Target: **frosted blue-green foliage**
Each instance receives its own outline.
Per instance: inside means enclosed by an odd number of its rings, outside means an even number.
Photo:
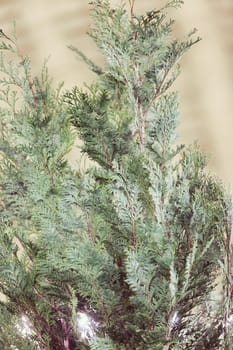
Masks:
[[[223,185],[206,171],[206,158],[196,144],[188,147],[179,144],[177,129],[179,118],[178,98],[171,85],[180,73],[179,62],[184,53],[199,40],[193,31],[180,41],[174,38],[172,30],[174,21],[168,19],[168,12],[182,4],[180,0],[172,0],[162,8],[139,15],[134,13],[134,1],[129,1],[129,12],[126,4],[113,9],[107,1],[96,0],[91,3],[93,23],[90,34],[103,56],[103,65],[99,67],[76,48],[70,47],[97,75],[96,82],[82,89],[75,87],[69,92],[53,88],[45,64],[40,77],[33,77],[30,68],[30,59],[22,57],[15,37],[0,32],[1,43],[0,110],[0,291],[4,297],[0,304],[0,343],[7,349],[66,350],[168,350],[231,349],[232,278],[231,233],[232,211],[231,199],[225,192]],[[76,136],[82,141],[82,151],[91,162],[83,169],[73,170],[67,160],[69,151],[73,146]],[[23,316],[28,318],[32,332],[25,337],[15,326]],[[89,330],[79,330],[77,319],[80,314],[87,316]],[[216,295],[216,283],[222,296]]]

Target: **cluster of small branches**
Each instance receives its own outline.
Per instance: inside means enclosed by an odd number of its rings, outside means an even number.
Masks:
[[[207,174],[205,156],[196,145],[186,147],[177,143],[177,125],[179,121],[177,94],[172,91],[172,86],[180,71],[179,66],[180,59],[189,48],[200,40],[193,29],[181,42],[173,38],[172,30],[174,21],[167,18],[167,12],[182,5],[182,0],[171,0],[162,8],[138,16],[134,10],[134,0],[129,0],[130,12],[125,5],[113,9],[108,0],[94,0],[92,4],[93,25],[90,34],[103,55],[104,67],[99,67],[75,47],[70,47],[97,75],[96,83],[82,89],[76,87],[64,93],[60,87],[54,90],[45,65],[40,77],[32,77],[29,58],[22,55],[18,47],[16,36],[7,35],[0,31],[0,86],[0,155],[0,291],[2,295],[0,306],[0,345],[3,349],[36,350],[171,350],[232,349],[232,245],[231,241],[232,203],[221,182]],[[86,169],[73,170],[66,158],[77,136],[82,140],[82,151],[92,161]],[[79,327],[80,315],[86,315],[82,320],[82,332]],[[221,299],[215,291],[221,288]]]

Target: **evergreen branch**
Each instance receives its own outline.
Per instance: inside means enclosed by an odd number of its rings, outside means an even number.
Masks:
[[[7,40],[13,42],[11,43],[15,44],[15,41],[5,34],[1,28],[0,30],[0,38],[7,39]]]
[[[89,270],[88,272],[88,276],[90,279],[96,295],[97,297],[98,302],[97,303],[100,309],[102,315],[104,318],[106,326],[107,325],[109,324],[109,314],[107,309],[106,309],[104,301],[99,288],[96,283],[95,276],[94,277],[92,271]]]
[[[226,248],[225,246],[226,254],[226,297],[225,306],[224,327],[224,337],[227,338],[229,325],[229,319],[231,315],[232,312],[231,307],[231,301],[233,293],[232,271],[232,260],[233,262],[232,255],[232,209],[232,202],[230,198],[226,198],[225,221],[225,231],[226,239],[225,237],[226,243],[225,241]]]
[[[35,328],[39,328],[42,327],[42,332],[45,331],[46,335],[50,337],[51,341],[55,342],[53,343],[55,344],[61,348],[62,348],[63,344],[63,342],[60,336],[60,334],[58,334],[56,330],[53,329],[46,320],[46,319],[39,314],[34,305],[33,306],[32,302],[26,304],[28,308],[29,312],[31,312],[33,315],[34,316]],[[51,348],[49,347],[48,347],[48,350]],[[40,332],[41,334],[41,329]]]
[[[134,15],[134,8],[135,0],[128,0],[129,2],[130,7],[130,11],[131,21]]]
[[[87,233],[90,241],[94,246],[95,242],[94,233],[93,231],[92,224],[90,220],[89,214],[87,210],[84,210],[85,218],[86,218],[87,228]]]
[[[140,15],[135,15],[135,0],[128,0],[129,14],[124,6],[112,8],[109,0],[94,0],[92,4],[94,25],[90,34],[105,57],[103,69],[74,47],[70,47],[97,75],[98,81],[86,91],[75,88],[61,99],[61,87],[54,91],[45,66],[39,79],[31,75],[30,60],[21,54],[16,41],[0,30],[0,71],[0,99],[4,107],[0,107],[0,150],[1,154],[0,177],[0,289],[7,301],[0,303],[0,344],[17,349],[71,350],[75,349],[96,350],[194,350],[208,348],[214,350],[231,349],[232,339],[232,243],[231,239],[232,205],[220,183],[205,173],[206,159],[195,145],[180,153],[184,146],[175,147],[178,116],[177,95],[168,91],[179,73],[179,59],[200,38],[192,39],[193,30],[184,41],[170,40],[174,20],[166,20],[168,7],[179,8],[183,0],[170,0],[163,8]],[[97,165],[84,171],[71,169],[67,156],[74,139],[72,128],[76,129],[83,144],[82,149]],[[17,320],[26,315],[30,320],[33,335],[14,334]],[[215,297],[219,263],[225,275],[222,301]],[[77,317],[79,313],[87,314],[88,329],[82,335]],[[7,54],[15,57],[9,62]]]
[[[77,48],[71,45],[69,45],[68,48],[76,53],[78,56],[80,58],[90,67],[91,71],[92,71],[98,75],[102,75],[103,74],[103,70],[98,66],[91,60],[85,55]]]
[[[137,107],[139,112],[140,118],[139,133],[141,150],[142,152],[144,151],[145,137],[145,130],[146,122],[145,113],[144,113],[142,104],[138,96],[136,94],[135,98]],[[139,75],[139,67],[137,62],[135,62],[134,67],[135,74],[136,78],[137,89],[140,90],[142,86],[143,82]],[[135,41],[136,39],[136,33],[135,35]]]

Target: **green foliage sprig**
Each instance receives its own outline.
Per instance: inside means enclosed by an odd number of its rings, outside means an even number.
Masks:
[[[71,350],[79,349],[102,350],[167,350],[230,349],[232,341],[231,331],[232,305],[232,268],[231,239],[232,203],[221,182],[207,174],[205,157],[196,145],[188,147],[177,145],[177,126],[179,119],[177,96],[171,88],[180,71],[179,66],[180,59],[189,48],[200,40],[193,31],[180,41],[173,38],[172,30],[174,21],[166,19],[168,10],[182,6],[183,1],[171,0],[162,8],[140,15],[134,14],[134,0],[129,1],[129,13],[125,5],[115,8],[111,7],[109,1],[96,0],[91,3],[93,24],[90,34],[103,55],[103,67],[99,67],[76,48],[70,47],[97,75],[97,81],[88,88],[76,88],[63,94],[60,87],[54,91],[45,65],[40,78],[32,77],[29,58],[23,57],[18,48],[17,40],[0,31],[1,42],[0,143],[1,158],[0,171],[0,290],[4,297],[1,303],[0,336],[4,348],[22,349]],[[73,170],[66,159],[77,134],[83,143],[82,150],[92,161],[87,169]],[[27,319],[30,331],[26,336],[16,327],[23,320]],[[87,326],[79,325],[79,314],[86,314]],[[216,284],[221,287],[221,298],[217,298]],[[221,283],[216,283],[221,274]]]

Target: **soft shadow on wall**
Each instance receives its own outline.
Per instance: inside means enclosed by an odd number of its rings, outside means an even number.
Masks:
[[[210,170],[215,173],[227,183],[233,186],[233,104],[232,100],[233,84],[232,58],[233,48],[233,0],[186,0],[182,9],[173,13],[177,20],[175,28],[177,36],[184,34],[194,27],[197,27],[203,40],[184,57],[182,63],[182,72],[176,85],[180,96],[181,120],[179,131],[181,142],[188,143],[198,140],[202,148],[210,154]],[[49,58],[49,71],[55,82],[65,81],[66,88],[92,81],[95,77],[89,72],[84,64],[76,60],[74,54],[67,49],[67,45],[71,44],[79,48],[94,60],[100,61],[101,57],[90,39],[85,35],[91,22],[89,1],[77,0],[20,0],[0,0],[1,9],[0,14],[1,27],[6,33],[10,33],[13,19],[17,22],[17,29],[20,45],[23,51],[31,56],[33,68],[35,75],[39,72],[45,58]],[[165,3],[165,0],[136,0],[136,9],[140,12],[153,9]],[[111,0],[112,4],[119,4],[122,0]],[[71,155],[76,159],[76,151]]]

